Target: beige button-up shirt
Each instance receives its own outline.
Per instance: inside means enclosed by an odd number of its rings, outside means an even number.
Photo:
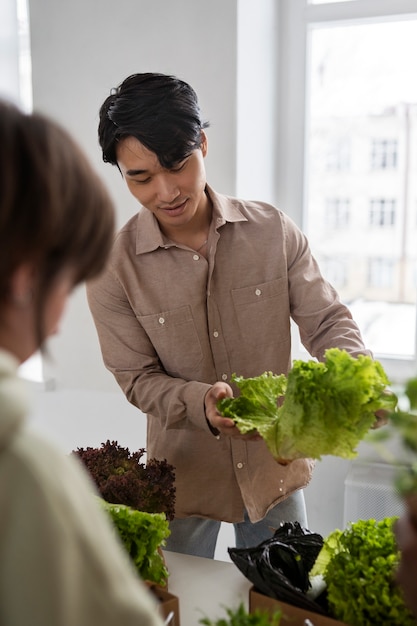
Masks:
[[[330,347],[344,348],[352,354],[367,353],[356,325],[334,290],[322,277],[304,235],[284,213],[267,203],[245,201],[220,195],[206,187],[214,208],[206,258],[192,249],[167,241],[150,211],[142,209],[118,233],[106,272],[88,286],[89,304],[95,321],[105,365],[114,375],[129,401],[148,415],[147,446],[148,458],[167,459],[176,469],[176,517],[199,516],[231,522],[242,521],[245,507],[253,523],[262,519],[269,509],[294,491],[308,485],[314,462],[302,459],[283,467],[275,462],[263,441],[245,441],[224,437],[216,438],[208,428],[204,411],[204,397],[210,385],[219,380],[230,382],[232,372],[248,378],[265,372],[286,373],[291,365],[290,317],[298,324],[303,344],[312,356],[322,359],[325,350]]]

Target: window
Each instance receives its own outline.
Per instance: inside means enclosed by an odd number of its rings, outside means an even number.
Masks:
[[[415,375],[417,361],[416,312],[417,230],[416,222],[417,188],[415,169],[417,161],[417,83],[414,79],[417,54],[417,6],[415,0],[360,1],[282,0],[279,18],[280,38],[279,56],[280,64],[279,136],[277,186],[278,204],[290,213],[307,234],[313,251],[325,275],[335,286],[360,326],[367,345],[381,361],[392,381],[401,380]]]
[[[379,199],[371,199],[370,204],[369,222],[371,226],[383,227],[386,226],[393,226],[395,223],[396,201],[392,199],[377,198]]]
[[[346,198],[327,198],[326,201],[325,224],[329,229],[338,229],[347,227],[349,223],[350,200]]]
[[[388,140],[374,139],[372,141],[371,164],[371,169],[393,169],[397,167],[397,140]]]
[[[30,45],[29,18],[27,0],[2,0],[0,7],[0,19],[2,26],[0,34],[0,44],[2,53],[0,57],[0,88],[1,96],[13,101],[24,110],[31,111],[32,107],[32,81]],[[20,367],[19,372],[21,376],[37,383],[44,383],[43,366],[41,353],[37,352]]]
[[[345,171],[350,169],[351,161],[350,162],[351,144],[348,138],[341,139],[332,137],[330,140],[331,145],[329,145],[326,156],[326,169],[329,171]]]
[[[2,0],[0,7],[0,19],[2,26],[0,33],[0,44],[1,48],[0,63],[0,89],[1,95],[17,103],[24,109],[30,111],[32,106],[31,64],[28,7],[26,0]]]
[[[385,258],[375,258],[369,259],[368,268],[368,285],[372,288],[391,288],[394,282],[394,265],[393,261]]]

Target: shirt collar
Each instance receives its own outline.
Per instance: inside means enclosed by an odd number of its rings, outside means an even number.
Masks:
[[[216,221],[216,229],[227,222],[234,222],[247,221],[247,219],[239,208],[240,202],[238,199],[223,195],[217,193],[207,185],[206,188],[207,193],[213,204],[213,214],[212,219]]]
[[[136,246],[136,254],[142,254],[154,251],[160,247],[165,248],[171,245],[166,239],[160,229],[157,219],[149,210],[142,208],[137,215]],[[216,229],[228,222],[248,221],[241,211],[239,207],[240,203],[238,199],[233,198],[216,193],[209,185],[206,185],[206,191],[213,205],[213,213],[212,220],[214,220]]]

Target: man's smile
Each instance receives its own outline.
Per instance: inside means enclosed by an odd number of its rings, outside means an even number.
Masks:
[[[173,206],[159,206],[157,211],[161,211],[171,216],[175,216],[179,215],[183,213],[187,205],[188,201],[188,199],[186,199],[180,203],[177,203]]]

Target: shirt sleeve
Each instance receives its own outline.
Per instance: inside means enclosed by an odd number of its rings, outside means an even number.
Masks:
[[[203,382],[185,380],[181,378],[168,375],[162,366],[157,354],[146,332],[137,319],[125,293],[116,276],[109,269],[96,280],[88,284],[87,289],[88,302],[97,331],[104,363],[107,368],[113,375],[129,401],[145,413],[158,417],[165,428],[182,428],[187,420],[192,422],[195,427],[210,432],[206,421],[204,405],[204,397],[211,385]]]

